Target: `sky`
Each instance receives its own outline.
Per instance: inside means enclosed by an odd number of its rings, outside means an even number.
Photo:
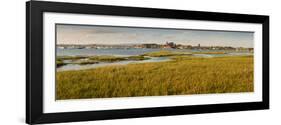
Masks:
[[[173,42],[177,44],[190,45],[194,46],[199,44],[202,46],[220,46],[243,47],[248,47],[253,48],[253,38],[254,32],[241,32],[219,31],[198,30],[182,29],[176,29],[150,28],[128,27],[113,27],[109,26],[71,25],[58,24],[56,26],[57,44],[138,44],[151,43],[164,44],[167,42]]]

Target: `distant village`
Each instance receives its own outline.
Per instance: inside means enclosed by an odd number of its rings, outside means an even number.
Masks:
[[[141,48],[159,49],[163,48],[178,49],[188,49],[207,50],[226,50],[245,51],[253,51],[253,48],[236,47],[224,46],[202,46],[199,44],[195,46],[189,45],[175,44],[177,43],[171,42],[167,42],[164,44],[157,44],[153,43],[149,44],[121,44],[117,45],[113,44],[109,45],[105,44],[87,44],[83,45],[79,44],[61,44],[57,45],[58,48],[63,49],[106,49],[111,48],[122,49]]]

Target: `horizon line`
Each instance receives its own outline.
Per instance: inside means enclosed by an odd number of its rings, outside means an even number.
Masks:
[[[165,45],[165,42],[164,44],[152,43],[127,43],[111,44],[94,44],[96,43],[88,44],[82,44],[70,43],[72,44],[68,43],[64,43],[60,44],[55,44],[58,45],[135,45],[150,44]],[[201,47],[227,47],[240,48],[238,47],[247,48],[255,48],[253,47],[248,47],[238,46],[234,47],[236,46],[232,46],[224,45],[225,46],[219,45],[203,45],[199,43],[198,43],[197,45],[187,44],[178,44],[174,43],[177,45],[183,45],[188,46],[186,45],[194,46],[198,46],[198,44],[200,44]]]

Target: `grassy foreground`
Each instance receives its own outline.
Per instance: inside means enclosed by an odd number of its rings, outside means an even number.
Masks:
[[[222,93],[245,92],[253,92],[253,56],[240,56],[205,58],[187,56],[174,56],[173,61],[165,62],[146,63],[138,64],[133,64],[114,66],[110,66],[93,69],[76,71],[67,71],[57,72],[56,79],[56,99],[72,99],[95,98],[126,97],[139,96],[151,96],[170,95],[193,94]]]

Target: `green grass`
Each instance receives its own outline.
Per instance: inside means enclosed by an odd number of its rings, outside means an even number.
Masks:
[[[83,59],[87,58],[87,56],[59,56],[58,55],[57,60],[76,60]]]
[[[93,60],[84,60],[82,61],[76,62],[75,64],[83,65],[92,64],[96,64],[100,62]]]
[[[57,58],[56,63],[57,67],[62,67],[60,66],[66,65],[62,60],[58,59]]]
[[[225,52],[192,52],[192,54],[228,54]]]
[[[57,72],[56,79],[56,99],[74,99],[97,98],[125,97],[144,96],[180,95],[187,94],[197,94],[220,93],[249,92],[253,92],[253,56],[248,56],[240,57],[238,56],[224,57],[204,58],[185,56],[173,56],[174,61],[123,65],[102,67],[94,69],[74,71],[65,71]],[[162,54],[155,54],[161,57]]]
[[[106,55],[102,56],[93,56],[88,58],[91,60],[93,60],[101,62],[112,62],[121,61],[130,60],[134,60],[138,61],[139,60],[143,60],[150,59],[150,58],[139,55],[140,56],[135,56],[123,57],[109,56]]]
[[[127,60],[123,57],[109,56],[105,55],[103,56],[95,56],[89,57],[89,60],[92,60],[100,62],[113,62]]]
[[[142,60],[146,60],[151,58],[147,57],[145,57],[140,55],[138,56],[131,56],[126,58],[129,60],[136,60],[134,61]]]
[[[145,57],[140,55],[138,56],[121,57],[111,56],[105,55],[101,55],[103,56],[87,56],[89,57],[83,56],[62,56],[58,57],[56,62],[58,67],[61,66],[65,65],[67,63],[63,63],[64,60],[72,60],[72,62],[68,62],[68,64],[77,64],[82,65],[91,64],[95,64],[101,62],[115,62],[119,61],[132,60],[137,61],[150,59],[149,57]],[[87,60],[82,60],[82,59],[86,59]]]
[[[175,52],[162,50],[162,51],[155,52],[151,52],[149,53],[143,54],[143,56],[158,57],[163,57],[172,56],[187,55],[191,55],[187,53],[177,52]]]

